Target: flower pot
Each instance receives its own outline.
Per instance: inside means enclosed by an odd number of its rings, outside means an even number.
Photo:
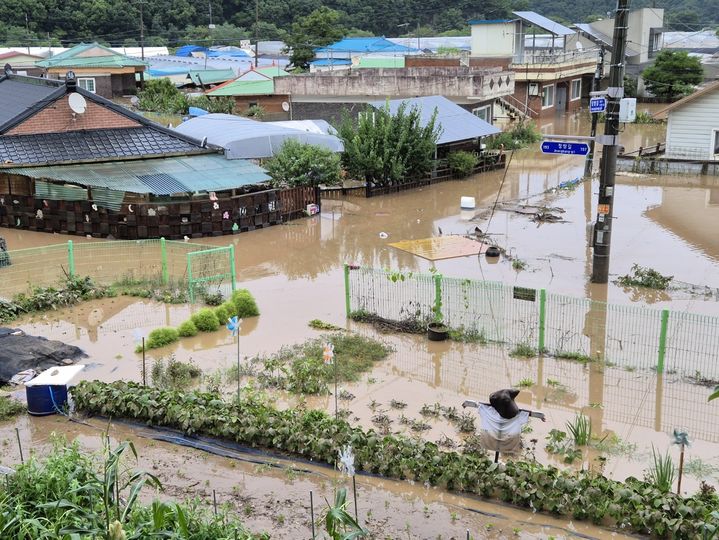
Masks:
[[[499,257],[501,252],[497,246],[489,246],[486,251],[485,253],[486,257],[490,258],[491,257]]]
[[[445,325],[439,322],[433,322],[428,324],[427,329],[428,339],[431,341],[443,341],[447,339],[449,330]]]

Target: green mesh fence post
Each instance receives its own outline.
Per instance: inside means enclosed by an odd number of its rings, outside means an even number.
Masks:
[[[68,244],[68,260],[69,274],[71,278],[75,277],[75,271],[74,246],[73,241],[69,239]]]
[[[546,316],[546,290],[541,288],[540,292],[539,315],[539,327],[538,348],[538,352],[541,354],[545,349],[545,338]]]
[[[442,274],[436,274],[432,277],[434,278],[435,292],[434,307],[435,321],[443,321],[442,308]]]
[[[192,266],[191,259],[192,253],[188,251],[187,256],[187,269],[188,281],[189,293],[190,303],[194,303],[194,287],[192,275]]]
[[[162,271],[162,281],[163,285],[168,285],[169,281],[168,259],[167,254],[166,241],[164,237],[161,237],[160,240],[161,249]]]
[[[660,331],[658,352],[657,369],[657,374],[663,374],[665,361],[667,333],[669,316],[669,310],[663,309],[661,315],[661,327]]]
[[[236,278],[235,255],[235,247],[231,244],[229,248],[229,259],[231,278],[231,289],[233,293],[236,289]]]
[[[349,317],[351,312],[350,284],[350,270],[349,265],[345,263],[344,266],[344,279],[345,299],[346,317]]]

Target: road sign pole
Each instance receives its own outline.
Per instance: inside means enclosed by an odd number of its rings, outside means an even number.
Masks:
[[[603,46],[600,49],[597,67],[593,81],[592,92],[599,92],[600,84],[603,74],[604,66],[604,59],[605,51]],[[594,164],[595,142],[593,139],[589,144],[589,152],[587,156],[585,164],[584,177],[587,178],[591,176]],[[595,137],[596,135],[598,119],[598,113],[593,113],[591,116],[591,127],[590,136]]]
[[[610,144],[604,144],[600,165],[600,181],[597,218],[595,224],[593,263],[591,281],[595,283],[608,283],[609,265],[615,181],[617,156],[618,152],[617,137],[619,130],[619,115],[620,103],[624,90],[624,73],[629,4],[629,0],[618,0],[615,17],[609,87],[607,93],[608,98],[604,138]]]

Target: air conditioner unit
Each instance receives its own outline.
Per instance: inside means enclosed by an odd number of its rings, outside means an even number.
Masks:
[[[528,95],[531,96],[539,96],[540,94],[540,87],[539,83],[529,83],[528,91]]]

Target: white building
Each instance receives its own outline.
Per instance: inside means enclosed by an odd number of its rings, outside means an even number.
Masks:
[[[694,93],[672,104],[654,115],[658,119],[667,119],[666,152],[666,159],[686,159],[702,161],[719,161],[719,80],[700,89]]]

